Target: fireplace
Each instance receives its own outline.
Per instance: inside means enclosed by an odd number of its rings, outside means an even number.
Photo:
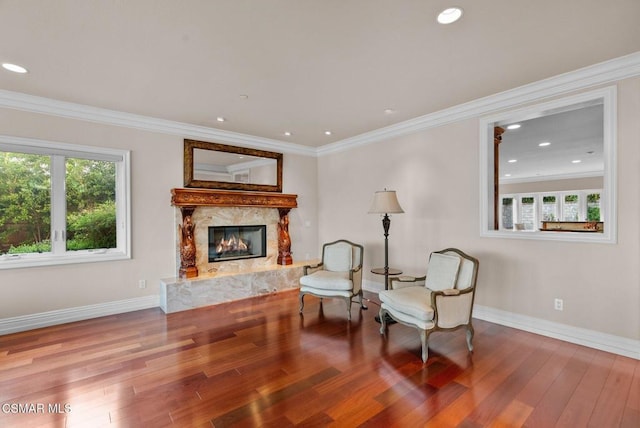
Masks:
[[[243,259],[266,257],[267,253],[266,225],[251,225],[249,226],[210,226],[208,229],[208,262],[216,262]]]

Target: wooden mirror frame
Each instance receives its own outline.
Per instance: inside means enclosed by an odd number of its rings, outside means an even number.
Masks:
[[[184,139],[184,187],[235,190],[274,192],[282,193],[283,154],[279,153],[247,148],[194,140]],[[276,185],[256,184],[207,180],[194,180],[194,149],[198,149],[239,154],[250,156],[274,159],[277,161],[276,170]]]

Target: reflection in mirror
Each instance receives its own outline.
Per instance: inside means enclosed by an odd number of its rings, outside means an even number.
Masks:
[[[606,88],[576,96],[486,118],[481,121],[481,174],[482,190],[481,201],[482,235],[523,238],[615,242],[615,102],[615,88]]]
[[[265,158],[240,154],[235,154],[199,149],[194,149],[194,180],[201,180],[244,183],[250,184],[277,185],[277,163],[276,159]]]
[[[217,189],[261,191],[282,192],[282,154],[278,153],[232,146],[184,139],[184,178],[186,187],[197,187]]]

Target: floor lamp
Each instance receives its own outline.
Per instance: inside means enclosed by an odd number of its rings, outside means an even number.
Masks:
[[[385,290],[387,290],[389,284],[388,280],[389,276],[388,249],[388,241],[389,229],[391,221],[388,214],[404,213],[397,199],[396,191],[386,190],[375,192],[373,202],[369,211],[370,214],[384,214],[382,221],[384,231],[385,243],[384,249],[385,257],[384,273],[385,279]]]

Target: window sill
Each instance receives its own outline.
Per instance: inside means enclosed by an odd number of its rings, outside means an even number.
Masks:
[[[115,250],[97,250],[93,251],[85,251],[75,254],[54,255],[50,254],[28,254],[6,255],[0,256],[0,270],[5,269],[13,269],[35,267],[73,264],[123,260],[130,259],[130,255],[124,252]]]
[[[564,242],[582,242],[597,243],[616,244],[615,235],[604,233],[587,233],[571,231],[563,231],[563,233],[558,233],[555,231],[538,231],[534,230],[516,231],[503,231],[483,230],[480,235],[481,237],[490,238],[518,239],[531,240],[563,241]]]

